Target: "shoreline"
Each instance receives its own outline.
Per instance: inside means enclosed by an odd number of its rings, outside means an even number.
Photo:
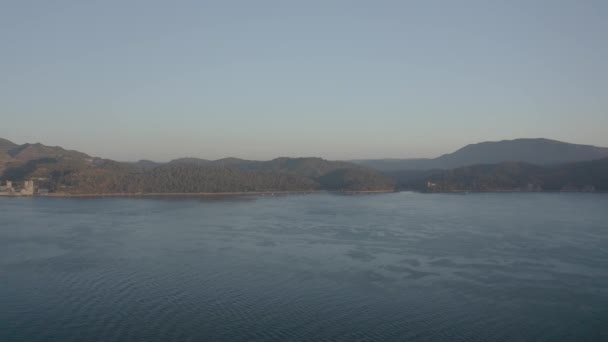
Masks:
[[[599,194],[608,193],[607,191],[531,191],[509,190],[473,191],[464,190],[442,191],[431,191],[401,190],[390,189],[386,190],[353,190],[349,191],[329,190],[288,191],[262,191],[240,192],[210,192],[188,193],[51,193],[43,195],[34,195],[8,194],[0,193],[0,198],[127,198],[192,197],[210,197],[233,196],[274,196],[295,195],[318,194],[324,193],[338,195],[364,195],[383,194],[405,192],[414,192],[422,194],[456,194],[461,195],[472,194],[495,193],[499,194],[516,193],[582,193]]]
[[[324,193],[350,195],[377,194],[393,193],[398,191],[390,189],[392,190],[377,190],[345,191],[312,190],[304,191],[268,191],[234,192],[210,192],[188,193],[90,193],[84,194],[62,193],[52,193],[40,196],[10,196],[13,197],[29,197],[52,198],[100,198],[123,197],[203,197],[228,196],[257,196],[292,195],[315,194]]]

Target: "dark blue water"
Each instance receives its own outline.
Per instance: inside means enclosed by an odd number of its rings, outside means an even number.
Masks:
[[[385,195],[343,196],[332,195],[270,196],[212,199],[0,199],[0,341],[469,341],[608,341],[608,194],[479,194],[457,195],[398,193]]]

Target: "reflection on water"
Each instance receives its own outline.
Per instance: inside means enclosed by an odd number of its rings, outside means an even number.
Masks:
[[[0,199],[0,341],[267,341],[304,340],[339,341],[366,340],[467,341],[595,341],[608,340],[608,195],[588,194],[472,194],[461,196],[398,193],[368,196],[313,195],[161,198],[43,199]]]

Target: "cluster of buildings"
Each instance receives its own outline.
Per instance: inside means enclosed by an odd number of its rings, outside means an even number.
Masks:
[[[36,193],[33,179],[22,182],[22,186],[18,186],[14,185],[12,181],[8,180],[5,185],[0,185],[0,196],[32,196]]]

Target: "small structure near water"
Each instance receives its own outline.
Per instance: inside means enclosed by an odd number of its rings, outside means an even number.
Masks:
[[[0,185],[0,196],[33,196],[35,193],[35,185],[33,180],[27,180],[23,182],[23,186],[19,188],[15,187],[12,181],[8,180],[4,186]]]

